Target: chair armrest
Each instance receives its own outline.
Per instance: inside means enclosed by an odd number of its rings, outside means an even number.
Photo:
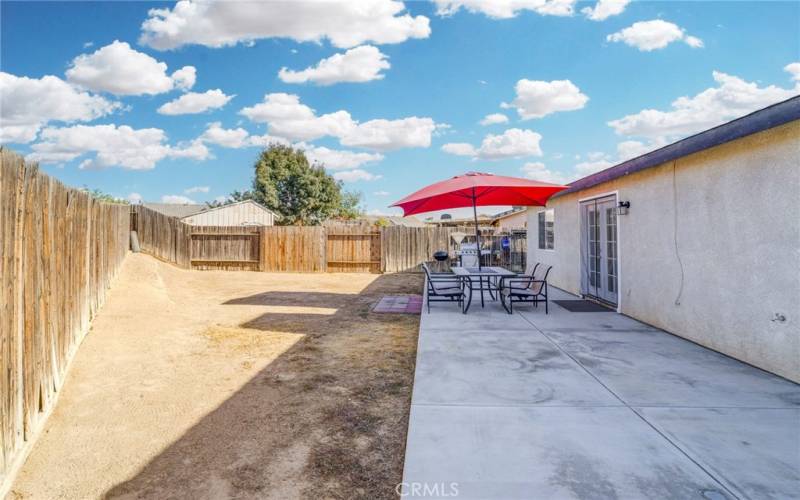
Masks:
[[[511,279],[506,279],[503,281],[509,284],[512,288],[514,283],[525,283],[527,287],[528,286],[532,283],[536,281],[531,278],[509,278]],[[515,287],[518,288],[520,287]]]
[[[431,277],[429,281],[433,282],[442,283],[452,282],[455,283],[460,283],[462,282],[461,278],[443,278],[445,277],[439,278]]]

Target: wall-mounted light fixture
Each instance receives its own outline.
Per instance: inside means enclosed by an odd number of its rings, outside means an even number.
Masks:
[[[630,207],[630,202],[628,201],[619,201],[618,204],[618,209],[617,211],[618,215],[627,215]]]

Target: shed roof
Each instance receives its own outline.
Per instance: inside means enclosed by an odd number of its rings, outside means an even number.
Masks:
[[[579,191],[649,168],[750,135],[800,119],[800,96],[796,96],[710,129],[691,136],[666,146],[580,179],[569,184],[569,188],[554,195],[553,198]]]
[[[144,202],[143,206],[168,216],[173,217],[182,218],[202,212],[208,209],[207,205],[199,204],[179,204],[157,203],[152,203]]]
[[[209,212],[218,211],[244,204],[250,204],[266,212],[268,212],[276,216],[277,214],[261,204],[253,200],[243,200],[241,201],[227,204],[216,207],[211,208],[204,206],[204,210],[197,212],[188,214],[182,217],[188,217],[196,214],[202,212]]]

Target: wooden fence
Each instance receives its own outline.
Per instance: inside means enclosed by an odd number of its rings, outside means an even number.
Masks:
[[[188,226],[189,242],[189,251],[191,267],[195,269],[234,269],[261,270],[261,235],[259,227]]]
[[[333,226],[326,228],[326,254],[327,272],[365,272],[380,273],[382,269],[381,254],[382,250],[380,229],[375,228],[356,226]]]
[[[261,238],[261,257],[262,261],[261,270],[269,272],[282,272],[286,271],[303,272],[323,272],[327,271],[326,250],[326,229],[321,227],[274,226],[276,227],[262,227],[260,232]]]
[[[423,262],[431,261],[433,253],[439,250],[445,250],[451,255],[455,255],[457,244],[451,237],[452,233],[457,232],[456,228],[416,227],[391,226],[382,228],[382,245],[383,251],[381,268],[385,272],[393,272],[416,271]]]
[[[281,226],[267,227],[236,227],[190,226],[142,207],[135,207],[134,223],[138,224],[141,250],[185,268],[201,269],[256,270],[271,272],[367,272],[371,273],[417,271],[421,263],[431,261],[434,252],[444,250],[454,257],[459,245],[450,235],[461,232],[458,228],[385,226],[335,225],[320,227]],[[505,266],[517,271],[524,270],[526,240],[524,232],[508,235],[483,235],[486,246],[492,248],[492,264]],[[446,263],[437,267],[448,269]]]
[[[131,221],[131,229],[136,231],[141,250],[157,258],[187,269],[191,267],[191,255],[190,251],[192,227],[176,218],[165,215],[137,204],[132,210]]]
[[[7,486],[14,469],[20,464],[53,405],[69,364],[78,346],[88,330],[90,320],[103,302],[112,277],[116,274],[129,248],[129,210],[128,206],[102,203],[39,172],[36,164],[26,164],[23,158],[3,148],[0,152],[0,286],[0,429],[0,493]]]

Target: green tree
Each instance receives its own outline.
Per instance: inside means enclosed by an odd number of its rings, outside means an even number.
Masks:
[[[361,204],[362,200],[362,193],[355,191],[349,191],[341,190],[341,200],[340,205],[334,216],[343,219],[355,219],[361,216],[364,210]]]
[[[214,200],[205,202],[209,208],[215,208],[247,200],[256,200],[254,193],[250,190],[246,190],[242,191],[235,190],[223,201]]]
[[[84,185],[80,190],[87,193],[93,198],[99,201],[110,203],[125,204],[129,204],[128,200],[122,198],[118,198],[110,194],[106,193],[99,189],[90,189]]]
[[[302,150],[286,145],[272,144],[260,154],[255,164],[255,174],[252,190],[234,194],[243,197],[250,197],[280,215],[278,223],[282,225],[317,225],[331,217],[355,218],[359,215],[361,197],[359,193],[343,192],[342,185],[326,172],[322,164],[310,164]]]

